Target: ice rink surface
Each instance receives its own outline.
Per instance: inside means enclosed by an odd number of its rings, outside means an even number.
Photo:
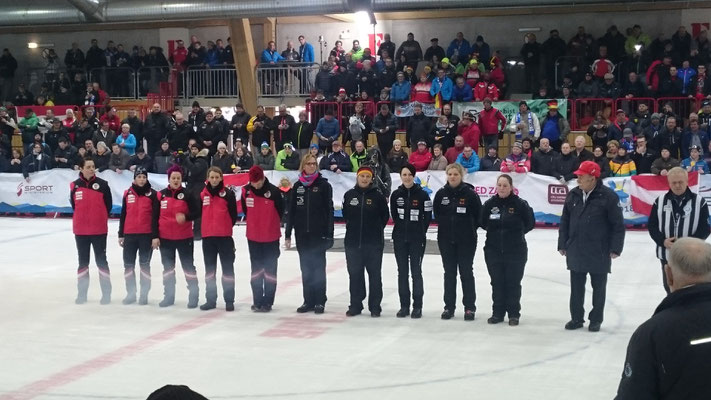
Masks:
[[[294,313],[302,301],[297,252],[283,250],[279,264],[279,284],[273,312],[266,314],[251,312],[250,272],[244,226],[235,227],[237,294],[236,312],[226,313],[221,298],[215,311],[186,310],[187,294],[182,273],[179,269],[176,305],[162,310],[157,305],[162,297],[160,254],[156,251],[152,263],[153,285],[147,306],[120,304],[125,294],[121,250],[117,243],[117,220],[109,222],[108,257],[113,283],[113,304],[101,307],[97,270],[92,258],[89,302],[81,307],[74,304],[76,293],[76,253],[70,219],[0,218],[0,322],[0,399],[145,399],[153,390],[168,383],[185,384],[211,399],[432,399],[457,398],[498,399],[610,399],[615,395],[629,338],[636,327],[649,317],[663,297],[660,266],[654,255],[654,245],[646,232],[627,232],[623,255],[613,262],[613,274],[609,277],[605,320],[598,334],[585,329],[569,332],[562,328],[568,320],[569,277],[564,260],[556,251],[557,229],[537,229],[528,234],[529,257],[523,284],[521,326],[487,325],[486,320],[491,314],[491,291],[482,251],[485,232],[481,231],[475,261],[477,312],[475,322],[464,322],[460,291],[455,320],[439,320],[442,307],[442,269],[439,255],[425,255],[423,268],[425,288],[423,318],[418,320],[394,318],[399,306],[394,255],[383,255],[383,316],[377,320],[367,313],[347,320],[344,314],[348,304],[348,278],[343,253],[328,253],[328,301],[324,315]],[[199,241],[196,246],[196,263],[200,278],[201,304],[204,300],[203,264]],[[590,306],[590,288],[588,283],[586,314]],[[336,226],[337,236],[344,234],[342,226]]]

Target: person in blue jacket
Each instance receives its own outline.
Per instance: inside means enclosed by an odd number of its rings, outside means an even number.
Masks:
[[[459,164],[469,173],[477,172],[480,168],[480,161],[478,155],[475,153],[470,145],[465,145],[462,153],[457,156],[455,163]]]
[[[332,110],[327,110],[324,117],[319,120],[315,129],[315,133],[319,140],[319,146],[322,152],[326,152],[330,148],[332,143],[338,139],[340,134],[340,123],[334,116]]]
[[[276,51],[275,41],[270,41],[267,48],[262,52],[261,59],[261,63],[268,64],[275,64],[285,59]]]
[[[465,39],[462,32],[458,32],[455,39],[451,42],[447,50],[446,56],[450,59],[453,55],[457,54],[460,60],[468,60],[469,56],[471,52],[471,47],[469,42]]]
[[[471,86],[465,82],[464,78],[460,76],[456,80],[456,84],[453,88],[452,101],[463,102],[467,102],[472,101],[473,95],[473,91]]]
[[[690,156],[686,158],[681,161],[681,168],[682,168],[689,172],[693,172],[695,171],[701,174],[709,174],[709,169],[708,165],[703,158],[700,157],[701,148],[696,145],[692,145],[689,150]]]
[[[411,84],[405,77],[404,73],[401,71],[396,74],[397,78],[396,82],[392,85],[390,93],[390,100],[393,102],[406,102],[410,100],[411,90]]]
[[[134,155],[137,145],[137,141],[134,135],[130,131],[131,127],[128,123],[121,124],[122,133],[116,138],[116,143],[130,155]]]
[[[299,50],[300,62],[305,63],[315,63],[314,49],[312,45],[306,41],[304,36],[300,35],[298,38],[300,45]]]
[[[708,129],[700,129],[700,125],[698,120],[691,120],[689,123],[689,127],[683,131],[681,139],[681,158],[684,159],[690,156],[690,150],[693,145],[699,146],[702,154],[704,153],[704,150],[708,149],[710,140]]]
[[[437,77],[432,81],[432,85],[430,90],[430,94],[433,98],[440,94],[442,102],[449,102],[452,97],[453,86],[452,80],[446,77],[444,69],[439,68],[437,73]]]

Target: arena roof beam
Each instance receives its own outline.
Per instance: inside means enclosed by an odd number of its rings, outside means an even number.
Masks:
[[[104,22],[105,20],[102,10],[102,5],[99,0],[67,0],[70,4],[83,13],[87,21],[92,22]]]

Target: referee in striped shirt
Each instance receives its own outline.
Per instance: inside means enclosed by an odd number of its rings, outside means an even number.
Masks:
[[[709,222],[709,213],[706,201],[701,195],[692,192],[688,187],[688,172],[680,167],[673,167],[669,172],[667,176],[670,189],[667,193],[657,198],[652,207],[647,226],[651,237],[657,245],[657,258],[661,260],[664,290],[669,294],[670,290],[664,272],[664,267],[667,263],[667,255],[675,240],[682,237],[693,237],[705,240],[709,235],[710,231]]]

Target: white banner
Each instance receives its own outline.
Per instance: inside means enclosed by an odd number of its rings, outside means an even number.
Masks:
[[[29,182],[25,181],[21,174],[0,173],[0,212],[17,212],[24,213],[55,212],[72,213],[69,201],[69,184],[78,178],[78,172],[64,169],[55,169],[32,174]],[[576,186],[575,181],[571,181],[567,186],[550,177],[529,173],[527,174],[512,174],[516,193],[528,202],[534,210],[537,222],[546,223],[558,223],[567,192]],[[632,210],[629,192],[631,178],[609,178],[604,180],[604,184],[613,189],[620,199],[626,224],[645,224],[648,217],[636,213]],[[113,213],[120,213],[121,202],[124,191],[131,185],[133,174],[128,171],[119,174],[112,171],[104,171],[98,175],[109,182],[113,197]],[[355,186],[355,173],[336,174],[329,171],[321,171],[333,188],[334,209],[339,216],[343,197],[346,191]],[[500,174],[496,172],[476,172],[465,177],[465,181],[473,186],[483,202],[495,194],[496,179]],[[445,171],[425,171],[416,173],[420,183],[431,197],[446,183]],[[298,172],[266,171],[265,175],[273,184],[277,185],[284,176],[293,184],[298,178]],[[699,192],[711,202],[711,176],[701,175]],[[156,191],[167,186],[167,175],[149,174],[149,180]],[[399,174],[391,174],[393,191],[401,184]]]

